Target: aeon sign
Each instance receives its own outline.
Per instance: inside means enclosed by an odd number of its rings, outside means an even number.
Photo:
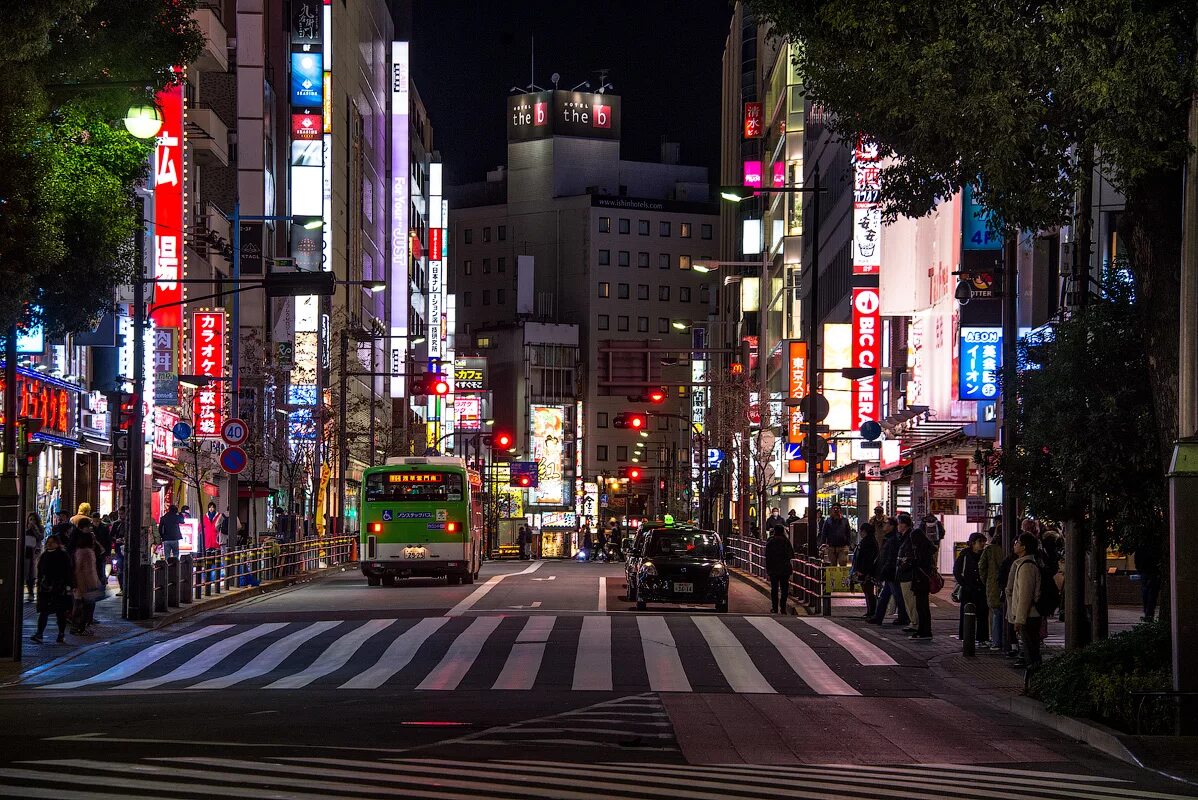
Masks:
[[[866,421],[877,421],[880,417],[880,398],[878,382],[878,371],[881,359],[881,326],[879,290],[875,287],[863,287],[853,289],[852,320],[852,366],[856,368],[867,368],[873,370],[873,374],[852,383],[852,426],[855,430]]]
[[[566,136],[618,140],[620,133],[620,97],[613,95],[563,91],[548,91],[508,97],[507,107],[507,129],[509,142],[531,141],[554,136]]]

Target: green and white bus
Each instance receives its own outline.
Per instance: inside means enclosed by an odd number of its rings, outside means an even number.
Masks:
[[[361,505],[360,566],[370,586],[394,586],[397,578],[446,576],[449,584],[473,583],[479,572],[483,550],[482,484],[478,473],[467,468],[464,459],[447,457],[399,457],[388,459],[386,465],[366,469],[363,476]]]

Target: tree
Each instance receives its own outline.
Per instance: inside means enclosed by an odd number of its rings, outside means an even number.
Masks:
[[[1068,222],[1075,192],[1089,180],[1091,159],[1124,193],[1128,202],[1119,227],[1135,280],[1135,310],[1145,332],[1145,354],[1161,453],[1160,476],[1176,430],[1178,279],[1181,233],[1180,172],[1186,152],[1186,116],[1195,80],[1197,5],[1181,0],[1142,4],[1133,0],[1065,0],[1056,3],[965,0],[955,2],[883,0],[865,5],[847,0],[752,0],[753,9],[781,38],[798,43],[797,66],[810,100],[829,110],[832,129],[850,138],[862,133],[877,141],[884,155],[897,157],[884,169],[882,197],[887,213],[920,216],[971,181],[979,185],[978,199],[1014,229],[1038,231]]]
[[[88,329],[111,303],[112,290],[131,279],[135,265],[133,241],[140,224],[133,189],[144,180],[150,145],[132,138],[119,123],[131,103],[147,101],[173,78],[171,67],[196,60],[204,40],[191,16],[196,0],[66,0],[54,3],[5,3],[6,36],[0,59],[5,79],[0,85],[0,280],[7,288],[0,300],[0,326],[40,321],[51,335]]]

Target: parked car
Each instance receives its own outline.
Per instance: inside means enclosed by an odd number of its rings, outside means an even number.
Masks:
[[[700,604],[714,604],[716,612],[725,613],[728,609],[729,578],[723,555],[722,541],[716,533],[689,526],[661,526],[645,530],[634,547],[634,555],[629,559],[626,571],[629,581],[629,599],[635,601],[638,610],[644,610],[649,602]]]

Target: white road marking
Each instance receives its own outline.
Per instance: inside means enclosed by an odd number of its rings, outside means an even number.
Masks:
[[[270,689],[288,689],[301,688],[320,678],[343,667],[363,644],[376,634],[394,624],[398,619],[373,619],[339,638],[324,651],[316,660],[303,671],[280,679],[263,688]]]
[[[342,684],[339,688],[346,689],[372,689],[382,685],[409,664],[421,646],[450,619],[445,617],[423,618],[415,625],[393,641],[375,664]]]
[[[175,681],[191,679],[199,676],[211,669],[230,656],[244,645],[284,627],[287,623],[278,622],[261,624],[213,644],[200,653],[166,674],[155,678],[141,680],[123,684],[122,688],[133,690],[153,688]]]
[[[577,645],[572,690],[594,690],[609,691],[613,689],[612,665],[611,617],[588,616],[582,619],[582,626]]]
[[[239,670],[229,675],[214,678],[194,685],[190,689],[215,689],[226,688],[241,682],[267,674],[280,665],[285,659],[306,642],[320,634],[339,625],[341,621],[319,621],[305,627],[273,643]]]
[[[765,637],[781,654],[786,662],[806,684],[818,694],[824,695],[857,696],[861,694],[836,675],[814,650],[791,631],[775,620],[768,617],[746,617],[747,621],[759,630]]]
[[[607,578],[604,576],[599,576],[598,610],[601,612],[607,612]]]
[[[696,616],[691,619],[703,636],[716,660],[717,664],[733,691],[740,693],[776,693],[776,691],[755,666],[751,658],[741,643],[719,617]]]
[[[545,562],[539,561],[530,565],[521,571],[494,576],[443,615],[449,617],[459,616],[468,611],[496,586],[506,578],[516,575],[529,574],[539,569]]]
[[[675,642],[664,618],[660,616],[638,616],[637,620],[647,673],[652,691],[665,691],[690,692],[692,689],[682,664]]]
[[[477,658],[491,633],[498,627],[503,619],[499,617],[477,617],[467,629],[456,638],[441,661],[424,679],[416,688],[420,690],[455,690]]]
[[[797,618],[823,633],[850,653],[862,666],[897,666],[897,662],[882,649],[864,639],[860,636],[829,619],[818,617],[801,617]]]
[[[537,677],[543,658],[548,639],[556,620],[555,616],[530,616],[517,638],[501,672],[492,688],[510,690],[527,690],[532,689]]]
[[[90,678],[68,682],[48,685],[40,688],[68,689],[97,683],[112,682],[122,680],[144,670],[170,653],[186,645],[229,629],[234,626],[227,625],[210,625],[188,634],[156,644]]]

